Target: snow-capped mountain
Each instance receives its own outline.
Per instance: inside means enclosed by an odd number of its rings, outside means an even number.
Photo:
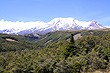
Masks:
[[[16,21],[18,22],[11,22],[2,20],[1,19],[0,24],[1,29],[0,27],[0,33],[15,34],[22,34],[37,33],[46,33],[51,31],[60,30],[69,30],[74,29],[78,30],[83,29],[100,29],[107,28],[97,23],[95,20],[87,22],[83,21],[79,21],[73,18],[56,18],[47,23],[41,22],[40,21],[34,22],[25,22],[27,23],[21,22]]]

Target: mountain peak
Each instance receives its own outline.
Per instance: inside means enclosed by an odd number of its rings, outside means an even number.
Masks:
[[[52,20],[50,21],[59,21],[59,20],[63,21],[74,20],[74,18],[69,18],[71,17],[67,18],[55,18]]]
[[[97,23],[97,21],[95,20],[93,20],[91,21]]]
[[[70,30],[74,29],[78,30],[83,29],[101,29],[106,28],[96,22],[96,20],[88,21],[90,22],[83,21],[79,21],[73,18],[69,17],[70,18],[56,18],[47,23],[41,22],[29,22],[23,23],[25,22],[20,23],[22,22],[19,23],[15,22],[17,23],[11,22],[13,23],[8,24],[8,20],[7,22],[2,22],[2,24],[0,24],[1,29],[0,30],[1,33],[17,34],[22,34],[37,33],[45,33],[57,30]],[[5,27],[8,26],[7,25],[11,27],[9,28]]]
[[[73,19],[73,20],[75,19],[70,17],[66,18],[60,18],[62,17],[58,18],[54,18],[53,20],[66,20]]]
[[[4,22],[4,19],[1,19],[1,22]]]

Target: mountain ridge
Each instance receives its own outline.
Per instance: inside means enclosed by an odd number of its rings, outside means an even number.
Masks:
[[[92,21],[87,22],[85,21],[79,21],[73,18],[56,18],[52,20],[47,23],[41,22],[40,21],[34,22],[30,23],[32,22],[28,23],[30,22],[22,23],[24,22],[16,22],[17,24],[15,27],[14,23],[10,23],[10,25],[13,25],[8,27],[9,28],[4,27],[6,28],[0,30],[0,33],[15,34],[22,34],[37,33],[43,33],[44,34],[52,31],[61,30],[69,30],[76,29],[74,30],[89,29],[103,29],[107,27],[101,26],[103,25],[96,23],[98,22],[94,20]],[[4,24],[8,23],[6,22],[8,21],[2,21],[4,20],[0,21]],[[1,28],[2,26],[1,25],[3,24],[0,24]]]

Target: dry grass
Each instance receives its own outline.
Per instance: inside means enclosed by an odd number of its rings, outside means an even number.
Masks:
[[[93,73],[110,73],[110,72],[106,72],[96,71]]]
[[[76,34],[75,36],[74,34],[74,39],[77,40],[77,39],[82,37],[81,34]]]
[[[19,42],[17,41],[12,39],[6,38],[7,42],[8,41]]]

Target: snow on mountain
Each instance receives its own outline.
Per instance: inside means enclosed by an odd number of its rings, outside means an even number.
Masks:
[[[78,30],[83,29],[100,29],[107,28],[97,23],[95,20],[87,22],[83,21],[79,21],[73,18],[56,18],[47,23],[41,22],[40,21],[34,22],[24,22],[26,23],[22,22],[18,22],[20,21],[15,22],[5,21],[2,19],[0,22],[0,33],[15,34],[22,34],[37,33],[46,33],[51,31],[60,30],[67,30],[74,29]]]
[[[106,28],[110,28],[110,26],[105,26]]]
[[[51,30],[49,31],[59,30],[63,30],[76,29],[76,30],[83,29],[99,29],[106,28],[96,22],[95,20],[87,22],[83,21],[79,21],[73,18],[56,18],[47,23],[49,26],[46,28]]]
[[[5,21],[2,19],[0,22],[0,30],[2,33],[15,34],[21,31],[23,31],[27,29],[30,29],[36,27],[38,29],[46,26],[44,24],[46,23],[38,21],[36,22],[25,22],[27,23],[16,21],[18,22]]]

